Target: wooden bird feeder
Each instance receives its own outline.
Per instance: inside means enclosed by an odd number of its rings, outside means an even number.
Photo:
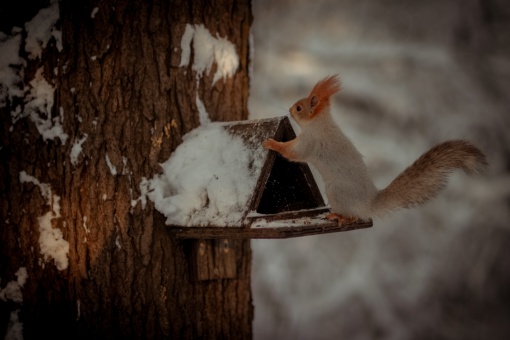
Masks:
[[[288,118],[283,117],[259,120],[228,123],[224,125],[226,131],[230,134],[241,138],[248,150],[260,152],[264,154],[265,159],[260,168],[253,170],[254,175],[258,178],[250,196],[241,212],[244,217],[244,222],[237,227],[225,227],[212,225],[202,226],[167,226],[168,230],[175,238],[208,239],[263,239],[286,238],[353,230],[372,226],[372,221],[338,225],[335,221],[324,219],[330,211],[326,206],[308,165],[304,163],[290,162],[275,152],[264,150],[262,146],[263,141],[269,138],[273,138],[277,141],[289,141],[296,137]]]
[[[354,230],[373,226],[371,221],[340,225],[335,221],[328,221],[325,217],[331,210],[326,206],[312,174],[307,164],[290,162],[275,152],[266,150],[261,145],[268,137],[280,141],[289,141],[296,137],[288,117],[281,117],[270,119],[228,123],[223,125],[228,134],[241,138],[246,149],[260,156],[263,161],[247,165],[256,180],[249,197],[239,212],[243,218],[238,226],[219,226],[214,224],[183,226],[170,225],[164,226],[174,238],[181,239],[189,245],[190,277],[195,280],[230,279],[239,277],[237,264],[241,251],[239,239],[266,239],[287,238]]]

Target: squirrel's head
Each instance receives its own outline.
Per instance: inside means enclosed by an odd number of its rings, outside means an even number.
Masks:
[[[323,79],[316,84],[312,90],[309,96],[298,101],[289,109],[289,112],[299,125],[305,124],[309,121],[313,119],[322,112],[330,107],[330,96],[340,91],[340,83],[338,75],[333,75]]]

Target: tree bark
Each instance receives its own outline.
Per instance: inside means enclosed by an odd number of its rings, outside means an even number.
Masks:
[[[0,266],[1,287],[11,280],[19,267],[27,267],[28,279],[22,289],[23,299],[20,316],[26,339],[53,336],[69,338],[250,338],[252,334],[253,307],[250,286],[251,254],[249,241],[236,241],[234,246],[237,256],[237,279],[194,281],[190,278],[189,250],[191,241],[174,240],[165,230],[164,220],[149,200],[144,208],[138,199],[141,194],[139,185],[143,177],[149,178],[160,171],[159,164],[167,159],[186,133],[199,125],[196,97],[200,97],[212,121],[242,120],[247,118],[249,46],[249,32],[252,18],[250,1],[217,1],[212,5],[205,1],[62,1],[59,6],[63,48],[60,53],[50,45],[41,56],[45,79],[53,79],[56,90],[52,115],[58,116],[63,109],[63,131],[69,135],[65,145],[58,139],[44,141],[31,121],[24,117],[13,126],[7,108],[1,115],[2,122],[0,182],[1,201]],[[202,24],[216,37],[226,38],[235,45],[240,65],[233,76],[211,83],[217,66],[199,78],[191,65],[181,67],[181,40],[187,24]],[[44,261],[39,251],[38,218],[48,212],[48,206],[38,187],[32,183],[20,183],[21,170],[51,186],[52,193],[60,197],[61,217],[52,219],[53,228],[61,228],[65,240],[69,242],[69,267],[59,271],[51,260]],[[13,306],[2,302],[0,331],[8,328],[4,317]],[[73,144],[85,138],[75,164],[70,160]],[[26,77],[32,76],[37,68],[28,62]]]

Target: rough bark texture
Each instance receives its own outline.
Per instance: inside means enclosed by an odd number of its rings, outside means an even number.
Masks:
[[[54,116],[61,106],[64,112],[63,130],[70,136],[64,146],[59,139],[44,141],[28,118],[18,121],[10,133],[11,121],[8,109],[1,113],[0,220],[0,268],[1,286],[15,278],[14,274],[21,265],[27,267],[28,279],[22,290],[24,299],[20,315],[26,339],[47,336],[75,338],[250,338],[253,313],[250,285],[251,253],[249,241],[236,242],[238,279],[193,282],[189,270],[190,241],[175,240],[164,230],[164,220],[149,201],[144,209],[139,201],[133,208],[131,202],[140,196],[139,183],[143,177],[151,177],[160,170],[158,163],[166,160],[188,131],[199,125],[196,103],[197,92],[213,121],[247,119],[249,44],[249,32],[252,19],[250,1],[217,1],[212,5],[205,1],[108,1],[62,1],[60,11],[63,50],[60,54],[50,44],[42,58],[46,79],[54,79],[55,95]],[[181,55],[180,41],[187,23],[202,24],[214,35],[225,37],[236,46],[240,64],[234,76],[211,84],[216,65],[198,81],[192,67],[179,67]],[[19,174],[22,170],[51,186],[54,194],[61,196],[61,218],[52,220],[54,227],[59,227],[70,244],[69,268],[58,271],[51,260],[40,265],[38,218],[49,210],[39,188],[29,183],[20,184]],[[86,136],[82,151],[75,166],[69,161],[72,144]],[[5,330],[11,305],[2,302],[0,331]],[[106,160],[106,154],[118,173],[113,176]],[[95,6],[99,9],[94,18],[90,15]]]

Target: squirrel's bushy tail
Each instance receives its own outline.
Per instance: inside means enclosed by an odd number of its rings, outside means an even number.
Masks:
[[[434,197],[444,188],[447,183],[449,174],[456,169],[461,168],[468,174],[475,174],[483,171],[487,165],[486,157],[481,151],[469,142],[461,140],[451,140],[437,145],[424,154],[405,170],[384,189],[379,191],[372,202],[372,210],[375,215],[379,215],[402,208],[408,208],[423,204]]]

